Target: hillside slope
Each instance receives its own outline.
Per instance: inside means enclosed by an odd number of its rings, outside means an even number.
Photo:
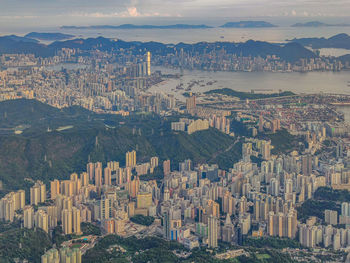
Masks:
[[[55,178],[60,179],[68,178],[70,173],[84,171],[89,160],[94,162],[99,161],[105,162],[113,160],[125,163],[125,152],[132,150],[137,150],[137,158],[139,162],[148,161],[153,156],[158,156],[160,160],[171,159],[173,167],[177,167],[178,162],[188,158],[197,163],[211,160],[215,155],[215,160],[219,160],[222,153],[226,161],[220,165],[224,168],[232,167],[233,162],[240,158],[240,149],[237,148],[234,153],[229,155],[224,151],[235,143],[235,139],[215,129],[206,130],[189,135],[183,132],[174,132],[170,130],[170,120],[161,119],[155,115],[136,115],[124,118],[108,115],[99,115],[80,109],[69,109],[59,110],[35,101],[16,100],[16,101],[0,103],[0,127],[5,126],[10,129],[12,125],[18,125],[22,123],[30,124],[36,124],[24,130],[23,134],[19,135],[10,134],[0,135],[0,180],[5,184],[3,188],[9,190],[21,188],[27,188],[33,183],[26,179],[40,179],[46,182]],[[55,131],[47,132],[46,125],[58,119],[61,125],[74,124],[73,128],[62,131]],[[21,115],[14,110],[19,108],[18,104],[22,105],[21,111],[30,111],[32,118],[28,115]],[[7,109],[7,118],[3,119],[4,109]],[[9,116],[18,116],[15,122]],[[105,125],[107,121],[109,125]]]

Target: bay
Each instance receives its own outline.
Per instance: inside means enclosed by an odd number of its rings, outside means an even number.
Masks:
[[[203,92],[214,89],[228,88],[245,92],[251,92],[251,90],[264,90],[276,92],[280,91],[291,91],[298,94],[305,93],[313,94],[322,92],[325,93],[350,94],[350,71],[336,72],[309,72],[305,73],[291,72],[287,73],[269,72],[209,72],[196,70],[192,71],[184,70],[182,78],[176,79],[169,79],[157,85],[150,88],[149,91],[154,92],[162,92],[172,94],[179,100],[184,100],[183,94],[191,83],[198,82],[198,84],[194,84],[190,91],[195,92]],[[174,74],[181,72],[176,69],[172,69],[161,67],[153,67],[152,71],[159,70],[163,73],[169,73]],[[183,90],[175,88],[183,83]]]

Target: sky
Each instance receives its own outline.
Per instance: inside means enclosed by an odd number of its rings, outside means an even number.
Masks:
[[[110,24],[132,23],[139,24],[147,21],[156,24],[161,24],[167,21],[215,21],[215,19],[224,18],[234,21],[240,18],[256,18],[263,17],[272,19],[277,18],[300,19],[305,21],[318,20],[326,20],[330,18],[337,18],[339,22],[349,19],[350,9],[350,0],[0,0],[0,22],[2,26],[11,25],[46,25],[50,26],[73,25]]]

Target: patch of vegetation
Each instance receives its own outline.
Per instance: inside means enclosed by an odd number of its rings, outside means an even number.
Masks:
[[[317,189],[314,194],[314,198],[318,200],[325,200],[337,202],[350,202],[350,192],[346,190],[337,190],[327,187],[321,187]]]
[[[301,248],[301,244],[295,240],[286,238],[268,237],[256,238],[252,237],[248,237],[244,239],[244,246],[254,247],[259,248],[273,248],[277,249],[290,248]]]
[[[0,220],[0,233],[18,228],[22,227],[21,226],[21,224],[20,220],[16,220],[13,222],[11,222]]]
[[[304,222],[311,216],[315,216],[322,220],[323,222],[324,218],[324,210],[328,209],[333,210],[340,212],[340,205],[333,201],[325,200],[319,200],[307,199],[301,206],[297,207],[298,216],[298,220]]]
[[[250,135],[250,132],[247,126],[242,122],[236,121],[238,120],[233,119],[231,122],[230,127],[233,132],[237,135],[242,136],[246,136],[246,137]]]
[[[138,215],[136,215],[132,217],[131,216],[130,221],[131,221],[137,224],[144,225],[144,226],[148,226],[152,225],[154,221],[154,217],[150,216]]]
[[[209,161],[209,163],[216,164],[222,169],[228,170],[228,169],[232,168],[234,163],[239,161],[242,157],[241,153],[242,145],[242,141],[239,141],[231,147],[228,147],[230,148],[225,147],[222,152],[221,152],[213,159]]]
[[[144,181],[149,181],[154,180],[159,181],[163,179],[164,177],[163,168],[161,167],[156,167],[153,172],[154,173],[148,173],[150,174],[140,176],[140,179]]]
[[[255,93],[244,92],[236,91],[228,88],[225,88],[221,89],[216,89],[205,92],[205,94],[220,94],[229,96],[236,97],[242,100],[247,99],[261,99],[278,97],[291,96],[295,95],[294,93],[290,91],[286,91],[278,93],[267,94]]]
[[[236,258],[240,263],[290,263],[294,262],[290,257],[288,254],[281,253],[280,250],[272,249],[263,249],[253,252],[251,252],[249,257],[245,256],[240,256]]]
[[[291,152],[295,150],[299,151],[301,146],[303,146],[299,144],[304,142],[302,138],[302,137],[291,135],[287,130],[284,129],[280,130],[275,132],[277,133],[267,133],[258,135],[259,139],[271,140],[271,144],[274,148],[271,151],[272,154],[280,154],[287,153]]]
[[[82,222],[81,225],[81,230],[83,233],[83,235],[95,235],[100,236],[101,234],[101,229],[93,224],[91,223],[86,222]]]
[[[14,259],[26,259],[30,262],[39,263],[41,262],[41,255],[48,249],[52,246],[50,239],[46,232],[38,228],[36,230],[23,228],[24,229],[16,228],[1,233],[0,238],[0,256],[1,262],[15,262]]]
[[[174,250],[184,250],[182,245],[174,241],[170,242],[156,237],[147,237],[142,239],[138,239],[135,237],[124,238],[114,235],[108,235],[100,240],[97,245],[83,256],[83,262],[89,263],[92,262],[131,262],[127,258],[131,258],[133,262],[179,262],[176,256],[171,252]],[[127,251],[124,253],[119,250],[110,248],[117,245],[121,246]]]

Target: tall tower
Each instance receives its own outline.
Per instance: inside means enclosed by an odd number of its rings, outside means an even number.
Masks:
[[[105,167],[107,168],[104,168],[104,184],[107,185],[111,185],[111,169],[109,167]]]
[[[150,76],[151,74],[151,52],[147,52],[147,76]]]
[[[171,213],[170,211],[166,211],[163,216],[163,234],[164,238],[167,238],[165,239],[170,240],[171,236],[171,220],[170,215],[171,217]]]
[[[217,247],[218,245],[218,222],[217,218],[211,215],[210,216],[208,219],[208,247],[213,248]]]

